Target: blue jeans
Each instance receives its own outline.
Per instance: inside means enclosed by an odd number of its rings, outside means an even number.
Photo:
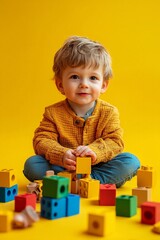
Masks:
[[[131,179],[132,177],[136,175],[137,171],[140,166],[140,162],[136,156],[130,153],[121,153],[108,162],[103,162],[99,163],[96,165],[92,166],[91,176],[93,179],[97,179],[100,180],[100,183],[107,183],[116,184],[117,188],[121,186],[127,181]],[[24,170],[23,172],[25,176],[29,181],[33,182],[34,180],[38,180],[42,179],[45,174],[47,170],[54,170],[55,174],[57,174],[57,173],[65,170],[65,168],[55,165],[49,163],[44,157],[39,155],[35,155],[26,160],[25,164],[24,165]]]

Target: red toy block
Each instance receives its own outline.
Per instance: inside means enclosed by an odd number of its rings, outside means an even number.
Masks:
[[[100,192],[99,201],[99,205],[104,206],[114,206],[116,201],[116,185],[114,184],[100,184]]]
[[[27,206],[32,206],[35,210],[36,208],[36,198],[37,198],[36,194],[32,193],[28,193],[24,194],[15,196],[15,212],[19,212],[23,211],[26,207]]]
[[[160,221],[160,202],[146,202],[141,205],[141,223],[153,225],[152,224],[158,223],[156,222]]]

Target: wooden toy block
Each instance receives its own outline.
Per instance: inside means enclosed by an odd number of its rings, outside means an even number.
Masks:
[[[155,233],[160,234],[160,222],[158,222],[153,226],[152,231]]]
[[[35,210],[36,208],[36,194],[32,193],[28,193],[24,194],[15,196],[15,212],[20,212],[24,210],[28,205],[32,206]]]
[[[27,193],[32,193],[36,194],[37,199],[35,200],[38,202],[40,202],[40,198],[42,197],[42,181],[41,180],[37,180],[34,182],[30,182],[27,186]]]
[[[100,184],[100,190],[99,201],[99,205],[104,206],[114,206],[116,201],[116,185],[114,184]]]
[[[55,219],[59,218],[66,217],[66,203],[67,199],[68,198],[64,197],[58,199],[47,197],[42,197],[41,200],[41,217],[49,219]]]
[[[141,170],[140,168],[137,172],[137,186],[140,187],[145,187],[152,188],[153,184],[153,171],[152,167],[146,166],[141,166]]]
[[[63,171],[61,172],[60,172],[56,175],[60,176],[65,177],[69,179],[69,187],[68,191],[71,192],[71,182],[75,175],[75,172]]]
[[[15,197],[18,193],[18,186],[17,184],[9,188],[5,187],[0,187],[0,202],[8,202],[14,200]]]
[[[160,221],[160,202],[146,202],[141,205],[141,223],[153,225],[152,224],[158,223],[156,222]]]
[[[39,194],[38,185],[36,182],[30,182],[27,186],[27,190],[26,188],[27,193],[35,193],[37,196]]]
[[[7,170],[9,169],[2,169],[0,172],[0,187],[5,187],[9,188],[12,187],[12,186],[17,184],[16,173],[15,175],[15,170],[11,169]]]
[[[71,183],[71,193],[76,194],[78,194],[79,186],[79,180],[78,179],[76,180],[72,180]]]
[[[149,201],[151,201],[151,190],[153,189],[144,187],[140,187],[138,188],[133,188],[132,191],[132,195],[138,196],[137,197],[137,207],[140,207],[142,203]]]
[[[13,213],[12,211],[0,211],[0,232],[6,232],[10,231],[12,227]]]
[[[77,157],[76,160],[76,174],[90,174],[91,172],[91,157]]]
[[[88,218],[88,233],[94,235],[99,236],[103,236],[108,235],[114,232],[115,230],[115,211],[108,210],[108,211],[98,213],[89,213]]]
[[[100,181],[95,179],[91,179],[83,178],[85,179],[80,179],[79,182],[79,194],[81,197],[88,198],[94,197],[98,199],[99,199],[99,195]]]
[[[55,175],[55,176],[44,177],[43,180],[43,189],[42,193],[44,197],[59,198],[66,197],[68,194],[69,184],[69,180],[68,178]]]
[[[66,196],[67,202],[66,210],[67,210],[66,216],[70,216],[74,215],[79,214],[80,208],[80,196],[78,195],[72,194],[68,194],[67,198]]]
[[[135,215],[136,215],[137,211],[137,196],[122,195],[117,197],[116,198],[116,216],[131,217]]]
[[[51,176],[55,175],[53,170],[50,170],[46,171],[46,176]]]
[[[37,197],[37,201],[39,202],[41,197],[42,197],[43,181],[41,180],[36,180],[34,181],[37,185],[37,189],[39,193]]]
[[[31,206],[27,206],[23,211],[14,215],[13,222],[13,228],[25,228],[30,227],[33,223],[38,221],[39,219],[39,217],[35,210]]]

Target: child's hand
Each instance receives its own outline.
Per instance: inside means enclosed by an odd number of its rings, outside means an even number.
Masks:
[[[90,156],[91,158],[92,164],[95,163],[97,158],[95,152],[91,150],[88,146],[78,146],[76,150],[75,149],[74,153],[76,156],[77,157],[81,157]]]
[[[70,149],[67,151],[66,151],[63,157],[63,165],[67,170],[71,171],[75,171],[76,169],[76,157],[74,153],[74,150]]]

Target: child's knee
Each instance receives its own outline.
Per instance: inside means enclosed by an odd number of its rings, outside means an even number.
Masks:
[[[136,167],[135,168],[139,169],[137,168],[140,168],[140,161],[137,156],[131,153],[127,152],[123,154],[126,156],[124,157],[128,158],[129,161],[133,163],[132,164]]]

